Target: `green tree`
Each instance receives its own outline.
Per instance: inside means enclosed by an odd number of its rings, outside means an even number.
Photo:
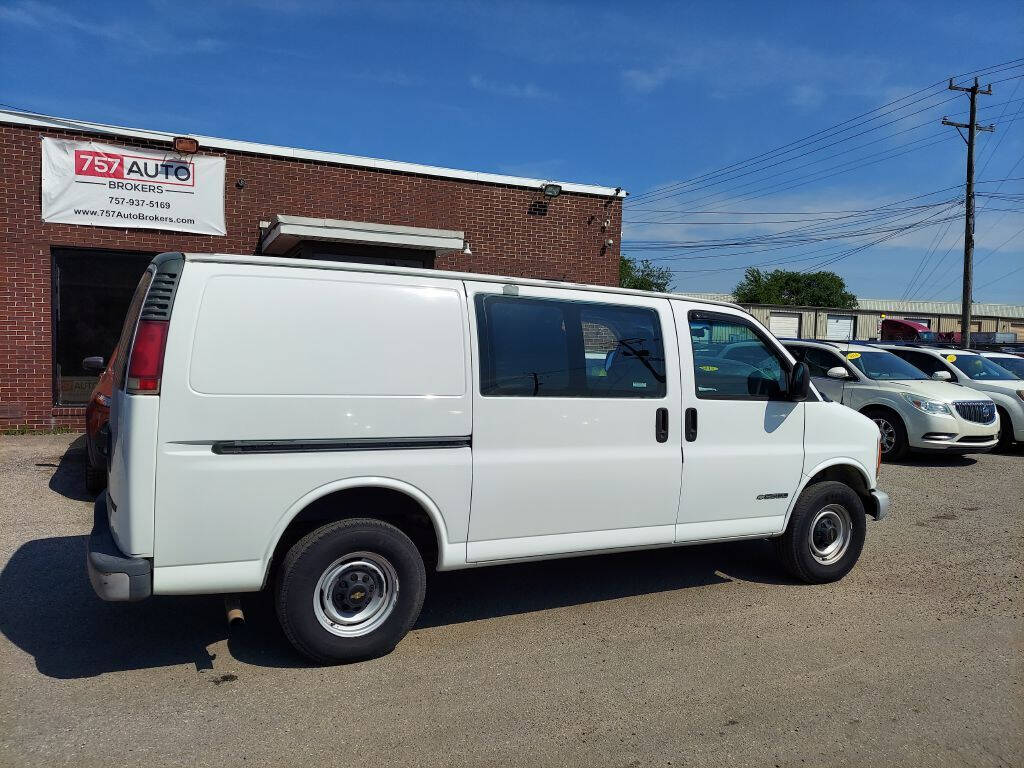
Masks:
[[[619,280],[620,287],[642,290],[664,292],[668,290],[672,280],[671,270],[654,266],[647,258],[639,262],[623,255],[620,260]]]
[[[767,272],[754,268],[747,268],[744,277],[736,286],[733,293],[738,303],[849,308],[855,308],[857,304],[856,297],[846,290],[845,281],[837,274],[827,271],[804,273],[777,269]]]

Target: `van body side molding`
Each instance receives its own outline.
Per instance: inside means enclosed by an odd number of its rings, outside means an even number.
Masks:
[[[319,452],[430,449],[438,449],[471,447],[471,436],[456,437],[365,438],[336,439],[254,440],[217,441],[211,445],[213,454],[253,454]]]

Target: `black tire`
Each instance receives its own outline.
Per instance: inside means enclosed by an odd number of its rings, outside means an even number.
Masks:
[[[426,576],[422,557],[409,537],[393,525],[374,519],[349,519],[328,524],[311,532],[292,546],[277,573],[275,589],[275,604],[280,623],[288,639],[300,653],[319,663],[347,662],[376,657],[390,652],[407,633],[419,615],[425,594]],[[352,568],[331,592],[330,607],[338,610],[352,594],[365,601],[368,596],[390,594],[381,584],[395,586],[393,606],[376,627],[361,636],[338,636],[322,622],[332,623],[322,607],[318,609],[325,618],[318,618],[314,600],[322,576],[341,567]],[[365,556],[354,557],[355,565],[339,565],[346,557],[356,553],[367,555],[383,578],[379,581],[374,577],[372,568],[359,570],[358,562],[368,562]],[[348,631],[340,624],[334,624],[336,631]],[[366,583],[370,587],[359,592],[360,583]],[[343,579],[353,579],[354,586]],[[386,571],[392,569],[393,579]]]
[[[900,417],[892,411],[880,408],[868,409],[863,413],[873,420],[879,428],[880,433],[882,433],[882,423],[890,425],[893,431],[893,443],[888,451],[883,443],[882,457],[883,461],[896,461],[904,459],[909,452],[909,442],[905,425]]]
[[[997,449],[1001,451],[1007,451],[1011,450],[1014,444],[1014,436],[1013,425],[1009,415],[1002,407],[997,407],[997,411],[999,418],[1000,427],[997,437],[998,438]]]
[[[94,496],[98,496],[107,486],[107,473],[105,467],[97,467],[87,460],[85,483],[88,493]]]
[[[807,487],[797,501],[784,534],[776,540],[776,547],[783,565],[795,577],[807,583],[817,584],[835,581],[846,575],[857,562],[863,547],[866,531],[865,513],[861,499],[848,485],[835,481],[824,481]],[[822,512],[829,520],[832,513],[841,518],[840,506],[848,514],[850,528],[845,550],[836,549],[834,561],[824,563],[816,559],[812,548],[811,527]],[[827,526],[818,528],[818,533],[823,534],[828,532]],[[820,545],[824,543],[820,537],[816,540]]]

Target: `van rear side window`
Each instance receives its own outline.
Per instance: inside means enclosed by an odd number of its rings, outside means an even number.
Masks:
[[[656,312],[648,308],[498,295],[477,295],[476,306],[481,365],[480,381],[481,393],[486,396],[626,398],[663,398],[666,393],[664,352],[660,324]]]
[[[465,324],[462,300],[456,290],[434,286],[382,284],[367,281],[223,275],[210,278],[204,293],[195,331],[188,382],[195,392],[218,395],[395,396],[463,396],[466,390]]]

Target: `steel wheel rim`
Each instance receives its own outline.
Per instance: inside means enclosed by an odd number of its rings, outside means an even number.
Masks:
[[[882,452],[887,453],[892,451],[896,442],[896,432],[894,426],[886,419],[876,416],[873,420],[879,430],[881,438]]]
[[[852,521],[849,511],[840,504],[829,504],[820,510],[813,518],[809,529],[808,540],[811,553],[815,560],[822,565],[832,565],[845,555],[852,538]]]
[[[313,593],[313,606],[316,617],[323,628],[339,637],[359,637],[369,634],[381,626],[393,612],[398,597],[399,585],[397,573],[387,558],[372,552],[361,551],[348,554],[332,562],[320,576]]]

